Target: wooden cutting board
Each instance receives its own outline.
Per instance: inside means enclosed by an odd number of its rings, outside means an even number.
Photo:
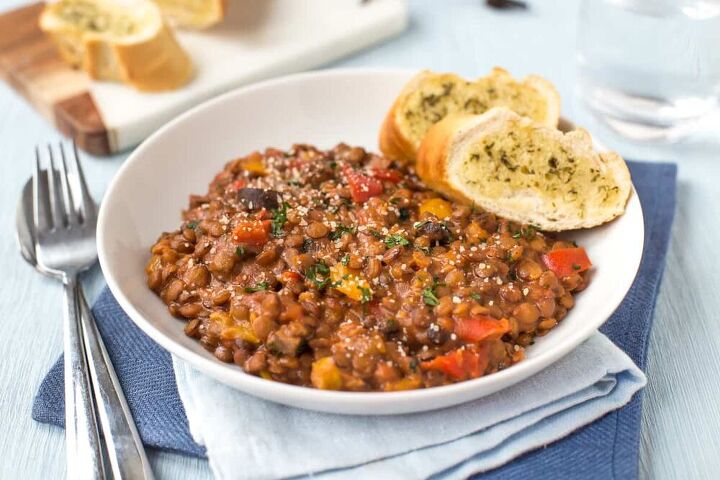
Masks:
[[[52,42],[40,31],[37,21],[43,5],[39,3],[0,14],[0,75],[63,133],[74,140],[79,147],[94,155],[108,155],[136,145],[159,127],[180,113],[206,99],[238,86],[266,78],[313,68],[379,42],[401,32],[407,25],[407,0],[373,0],[367,3],[356,0],[230,0],[228,16],[222,24],[204,31],[177,31],[178,38],[193,60],[198,74],[190,84],[176,91],[163,93],[142,93],[122,84],[92,81],[83,72],[70,68],[60,58]]]

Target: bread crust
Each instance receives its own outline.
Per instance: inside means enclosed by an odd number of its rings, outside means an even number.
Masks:
[[[172,32],[164,23],[157,7],[149,3],[143,3],[142,8],[147,9],[144,15],[138,16],[137,22],[142,22],[142,27],[139,32],[125,36],[120,36],[83,30],[76,25],[66,23],[58,14],[56,10],[58,4],[47,4],[39,19],[41,29],[49,34],[58,47],[61,55],[65,61],[74,66],[81,67],[92,79],[119,81],[124,82],[141,91],[162,91],[176,89],[186,84],[193,77],[193,67],[191,61],[176,40]],[[102,9],[102,2],[97,2]]]
[[[208,6],[204,12],[198,13],[185,9],[183,12],[182,5],[182,0],[177,0],[167,3],[161,0],[153,0],[169,20],[172,25],[183,28],[198,29],[205,29],[221,22],[224,18],[227,12],[227,0],[206,0]]]
[[[546,231],[560,231],[594,227],[607,222],[623,214],[632,189],[632,184],[629,171],[622,157],[613,152],[598,152],[594,149],[590,135],[585,130],[580,129],[564,134],[554,129],[547,128],[504,108],[495,108],[482,115],[452,115],[431,127],[424,139],[419,150],[416,168],[421,179],[431,188],[455,200],[469,204],[475,204],[488,211],[517,222],[535,225]],[[479,142],[489,130],[502,131],[509,130],[516,122],[525,127],[529,126],[542,132],[548,142],[559,145],[573,153],[575,158],[608,174],[618,189],[616,200],[610,205],[592,205],[593,216],[586,216],[571,202],[552,201],[561,204],[553,211],[548,204],[548,199],[537,193],[513,192],[513,197],[492,198],[474,190],[452,176],[449,170],[451,161],[468,142]],[[578,190],[591,201],[591,196],[587,194],[589,185],[579,185]],[[553,218],[557,212],[564,214]],[[542,175],[537,178],[542,182]]]
[[[379,134],[379,146],[384,155],[391,159],[405,164],[415,162],[417,155],[418,146],[402,132],[400,113],[409,96],[427,82],[449,79],[456,83],[462,83],[466,82],[462,77],[451,73],[435,73],[428,70],[423,70],[414,77],[404,86],[386,115],[383,121]],[[551,82],[537,75],[528,75],[521,81],[515,80],[508,71],[500,67],[494,67],[488,76],[478,78],[475,82],[482,80],[518,83],[524,87],[538,91],[545,100],[547,111],[544,119],[537,119],[547,126],[557,127],[560,117],[560,96]]]

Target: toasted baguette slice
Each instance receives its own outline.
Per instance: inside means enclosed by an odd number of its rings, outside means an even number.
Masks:
[[[226,12],[227,4],[226,0],[153,0],[159,7],[164,15],[169,19],[171,23],[180,27],[184,27],[196,29],[205,29],[222,21]]]
[[[541,125],[506,108],[493,108],[482,115],[453,115],[434,125],[428,132],[420,147],[416,166],[418,174],[427,185],[437,191],[457,200],[475,204],[486,210],[513,221],[534,225],[546,231],[559,231],[590,227],[606,223],[624,212],[632,187],[629,171],[623,159],[614,152],[597,152],[588,133],[581,129],[564,134],[558,130]]]
[[[532,74],[521,81],[516,80],[504,69],[495,67],[489,75],[474,81],[468,81],[454,74],[441,74],[425,71],[418,74],[404,87],[388,113],[381,128],[379,142],[381,151],[389,158],[409,164],[414,161],[421,142],[429,128],[449,114],[458,113],[481,114],[493,107],[505,106],[522,115],[527,116],[544,125],[555,128],[558,124],[560,112],[560,97],[553,85],[541,77]]]
[[[191,62],[163,21],[160,11],[154,3],[140,0],[115,1],[109,0],[60,0],[59,2],[47,4],[40,17],[39,23],[42,30],[51,36],[65,61],[84,70],[94,79],[120,81],[127,83],[140,90],[149,91],[158,91],[174,89],[186,84],[192,77],[193,70]]]

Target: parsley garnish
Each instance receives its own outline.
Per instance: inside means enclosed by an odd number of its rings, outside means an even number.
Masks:
[[[414,248],[417,250],[422,252],[427,255],[430,255],[431,251],[432,250],[428,247],[426,247],[415,245],[414,244]]]
[[[434,279],[432,285],[423,289],[422,293],[422,297],[426,305],[432,306],[436,306],[439,304],[439,300],[436,294],[435,289],[439,286],[444,286],[445,284]]]
[[[294,179],[287,181],[288,185],[292,186],[296,186],[297,187],[302,186],[302,184],[299,180],[295,180]]]
[[[284,201],[280,209],[273,210],[272,224],[272,232],[273,236],[277,237],[281,237],[284,233],[283,228],[287,220],[287,209],[289,208],[289,204]]]
[[[374,229],[371,229],[367,231],[373,236],[378,239],[382,239],[384,238],[382,233]]]
[[[194,229],[197,227],[198,223],[197,221],[191,221],[185,226],[189,229]]]
[[[426,305],[432,306],[436,306],[439,304],[439,300],[431,287],[426,287],[422,292],[422,297]]]
[[[269,286],[268,282],[263,281],[257,284],[253,287],[246,287],[245,290],[246,293],[253,293],[255,292],[267,290]]]
[[[577,271],[581,269],[581,266],[577,264],[572,264],[572,269]]]
[[[330,284],[329,272],[330,273],[329,267],[322,261],[321,261],[314,264],[307,268],[305,274],[306,278],[315,284],[318,289],[322,289]]]
[[[345,266],[347,266],[349,262],[350,258],[350,254],[345,254],[341,260],[341,263]]]
[[[335,230],[330,233],[329,238],[334,241],[342,237],[345,233],[349,233],[354,235],[356,232],[356,227],[352,226],[348,227],[341,224],[337,226]]]
[[[337,167],[337,163],[334,161],[333,161],[329,163],[329,165],[331,169],[335,169]]]
[[[428,220],[424,220],[426,221],[419,221],[414,223],[413,226],[416,229],[418,229],[427,224],[432,223]]]
[[[238,246],[237,248],[236,246],[235,252],[236,256],[240,257],[244,255],[245,253],[245,248],[242,246]]]
[[[410,243],[405,237],[400,234],[392,234],[394,235],[389,235],[385,237],[384,242],[388,248],[392,248],[396,246],[406,246],[410,244]]]
[[[363,287],[357,287],[360,289],[361,293],[361,297],[360,302],[363,304],[370,302],[372,299],[372,292],[369,288]]]
[[[517,232],[511,236],[515,239],[520,239],[522,235],[521,232]]]
[[[404,221],[409,219],[411,215],[410,209],[409,209],[405,207],[401,207],[400,209],[399,207],[399,219],[400,221]]]
[[[480,294],[478,293],[471,293],[471,298],[475,300],[479,303],[483,302],[482,301],[482,298]]]

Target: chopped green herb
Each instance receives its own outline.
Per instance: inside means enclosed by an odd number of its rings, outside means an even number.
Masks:
[[[194,229],[197,227],[198,223],[197,221],[190,221],[192,222],[187,222],[189,223],[185,226],[189,229]]]
[[[331,161],[329,165],[331,169],[335,169],[337,167],[337,163],[335,161]]]
[[[236,256],[240,257],[244,255],[245,253],[245,248],[242,246],[238,246],[237,248],[236,246],[235,252]]]
[[[400,197],[394,197],[389,200],[389,203],[395,205],[399,204],[402,200]]]
[[[302,183],[298,180],[296,180],[292,179],[294,180],[289,180],[287,183],[292,186],[302,186]]]
[[[511,236],[515,239],[520,239],[522,235],[521,232],[517,232]]]
[[[404,221],[409,219],[411,215],[411,213],[410,209],[405,207],[401,207],[400,209],[399,207],[399,220]]]
[[[330,233],[329,238],[332,240],[337,240],[341,238],[345,233],[349,233],[353,235],[356,233],[356,227],[352,226],[348,227],[341,224],[337,226],[335,230]]]
[[[434,288],[426,287],[422,292],[422,297],[425,304],[431,306],[436,306],[439,304],[439,300],[434,292]]]
[[[471,293],[471,298],[475,300],[479,303],[483,302],[482,301],[482,296],[478,293]]]
[[[361,297],[360,301],[362,304],[366,304],[372,300],[372,293],[370,289],[365,287],[357,287],[360,289],[361,293]]]
[[[406,246],[410,244],[410,243],[405,237],[400,234],[389,235],[385,237],[384,242],[388,248],[392,248],[396,246]]]
[[[252,293],[260,291],[268,290],[269,284],[264,281],[257,284],[253,287],[246,287],[245,290],[246,293]]]
[[[581,266],[577,264],[572,264],[572,266],[573,270],[577,270],[576,271],[581,269]]]
[[[330,280],[329,276],[330,271],[328,266],[322,261],[320,261],[312,265],[306,269],[305,275],[307,279],[314,283],[317,288],[321,290],[330,284]]]
[[[272,232],[273,236],[278,237],[282,237],[284,233],[283,228],[287,220],[287,209],[289,208],[289,204],[284,201],[280,209],[273,210],[272,224]]]
[[[341,260],[342,265],[347,266],[349,262],[350,258],[350,254],[345,254]]]
[[[413,228],[418,229],[432,222],[428,221],[430,220],[426,220],[424,221],[420,221],[413,223]]]
[[[381,239],[385,238],[384,237],[382,233],[376,230],[372,229],[368,230],[368,232],[376,238]]]

